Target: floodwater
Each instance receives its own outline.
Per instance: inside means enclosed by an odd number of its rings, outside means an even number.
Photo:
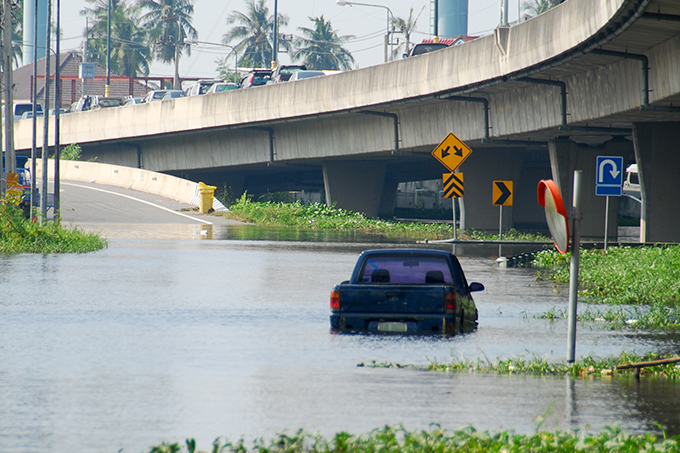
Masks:
[[[445,373],[409,369],[360,367],[373,361],[425,366],[432,360],[447,362],[454,356],[474,360],[536,355],[560,362],[566,355],[566,322],[535,319],[530,315],[567,305],[567,293],[556,293],[549,283],[537,282],[532,269],[505,269],[494,266],[496,247],[456,246],[468,280],[485,283],[486,291],[474,294],[479,311],[479,330],[455,338],[393,335],[341,335],[329,333],[329,291],[335,283],[348,279],[360,250],[391,245],[386,243],[348,242],[349,237],[323,237],[321,243],[307,240],[252,240],[255,233],[232,227],[214,232],[213,240],[179,239],[112,239],[106,251],[80,255],[0,256],[0,452],[143,452],[160,443],[196,438],[200,450],[209,450],[215,437],[241,438],[271,437],[281,430],[321,431],[327,438],[342,430],[358,434],[387,425],[403,424],[407,429],[425,429],[433,422],[451,430],[470,425],[480,430],[513,429],[527,434],[536,430],[538,416],[547,415],[541,429],[598,429],[619,422],[628,432],[659,432],[659,423],[671,434],[680,434],[680,385],[673,381],[644,378],[639,383],[628,377],[600,378],[531,377],[476,373]],[[577,355],[612,356],[622,352],[677,351],[680,341],[676,337],[604,330],[586,323],[578,328]],[[159,236],[200,237],[200,228],[194,227]]]

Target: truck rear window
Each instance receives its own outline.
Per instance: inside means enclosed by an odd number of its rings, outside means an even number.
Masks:
[[[367,259],[359,276],[358,282],[364,283],[422,284],[447,284],[460,286],[460,276],[453,277],[447,260],[443,257],[417,256],[372,256]]]

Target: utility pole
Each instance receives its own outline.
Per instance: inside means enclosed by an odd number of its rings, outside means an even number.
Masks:
[[[110,97],[110,68],[111,46],[111,0],[108,0],[108,5],[107,34],[107,49],[106,72],[107,72],[105,90],[105,97]]]
[[[43,111],[43,138],[42,161],[42,172],[41,215],[40,224],[44,224],[47,220],[48,198],[48,170],[49,138],[50,80],[50,64],[51,32],[50,28],[51,22],[51,0],[47,0],[47,17],[46,46],[45,79],[44,91],[45,97]],[[34,112],[34,119],[36,115]]]
[[[55,84],[55,133],[54,172],[54,212],[54,219],[59,219],[60,203],[60,199],[59,195],[60,189],[60,120],[61,98],[60,67],[60,0],[56,0],[56,41]],[[44,116],[46,122],[50,116]]]
[[[274,0],[274,17],[273,30],[272,49],[272,53],[271,68],[272,70],[276,68],[278,64],[277,60],[278,44],[278,0]]]
[[[11,40],[12,32],[12,19],[11,14],[12,0],[3,0],[2,28],[3,36],[3,48],[4,50],[2,63],[4,72],[5,126],[4,134],[5,144],[5,165],[7,173],[16,173],[16,163],[13,131],[14,127],[12,60],[12,44]]]

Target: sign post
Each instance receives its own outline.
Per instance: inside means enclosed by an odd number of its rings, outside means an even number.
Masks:
[[[570,272],[568,330],[568,346],[567,363],[574,363],[575,359],[576,337],[578,288],[579,276],[580,240],[580,204],[581,182],[582,171],[579,170],[574,172],[572,213],[573,217],[572,224],[572,250],[570,264]]]
[[[607,250],[608,232],[609,196],[615,196],[619,197],[622,195],[623,173],[623,158],[620,156],[597,156],[596,179],[596,196],[606,196],[605,211],[604,242],[604,250]]]

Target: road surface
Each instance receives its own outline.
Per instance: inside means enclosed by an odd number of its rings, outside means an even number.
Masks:
[[[90,183],[62,181],[60,187],[61,216],[63,225],[100,233],[107,238],[152,238],[167,239],[190,238],[211,235],[213,227],[243,224],[217,215],[204,215],[194,211],[180,211],[184,209],[190,209],[190,205],[156,195],[118,187]]]

